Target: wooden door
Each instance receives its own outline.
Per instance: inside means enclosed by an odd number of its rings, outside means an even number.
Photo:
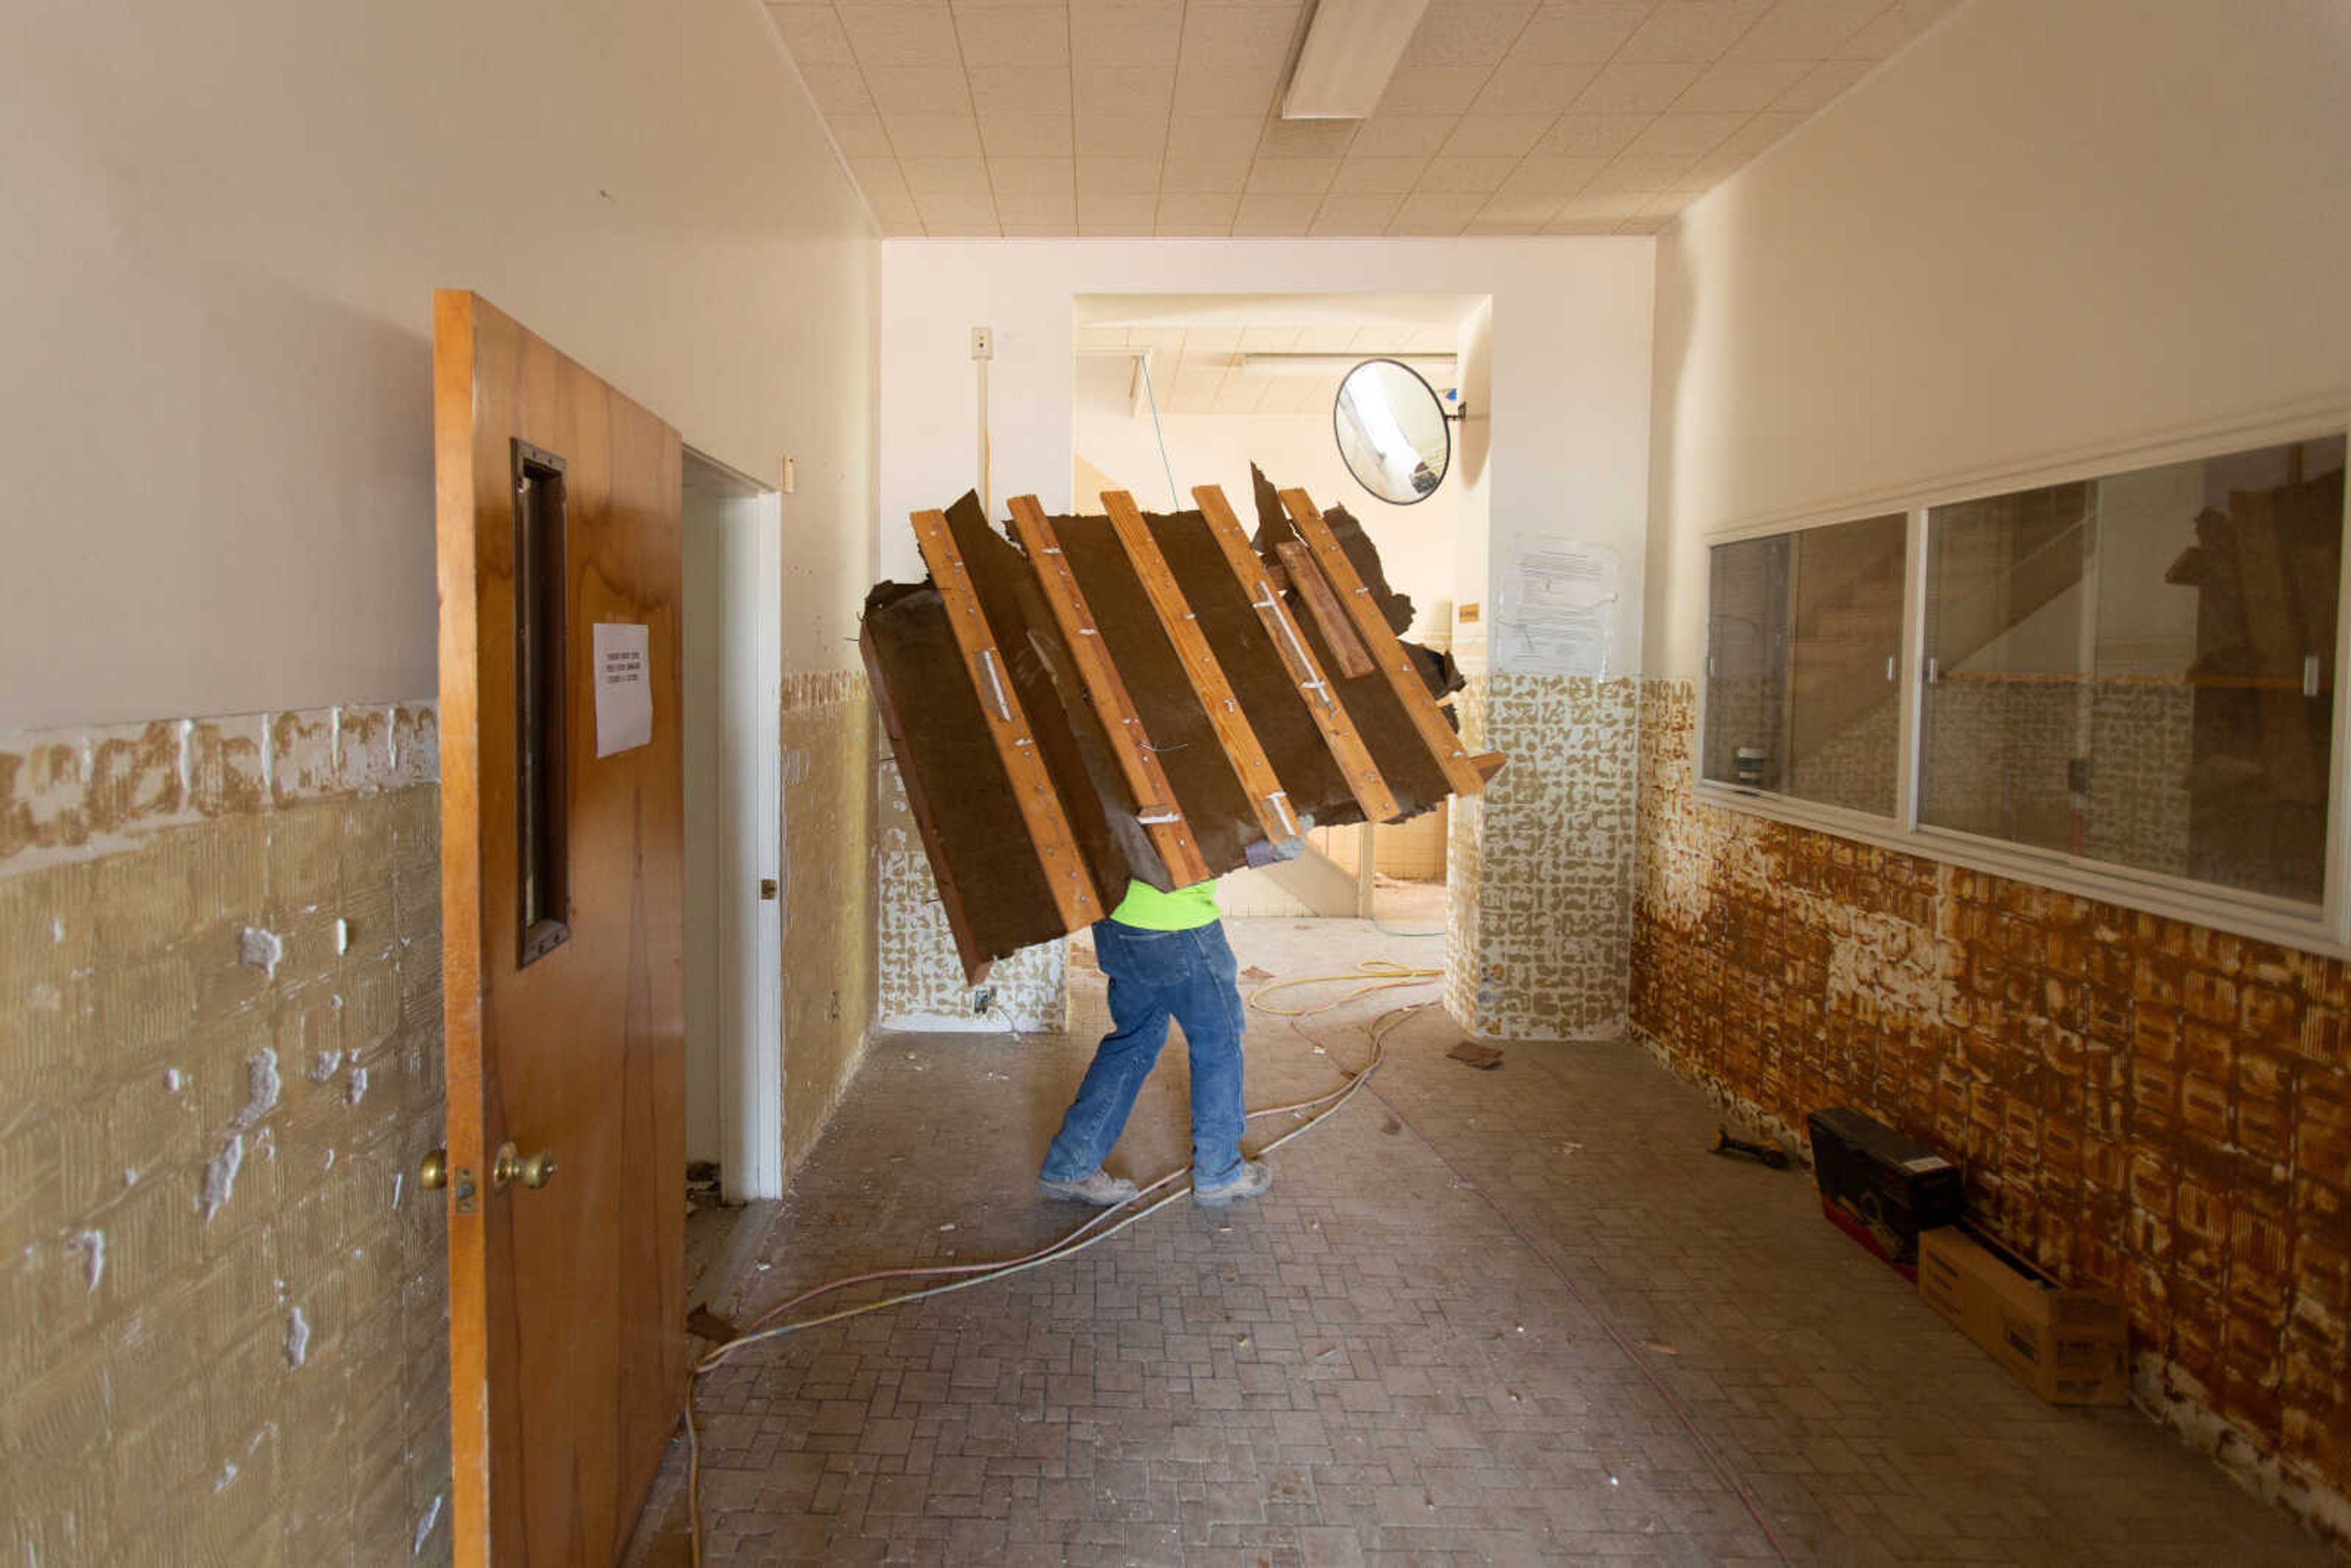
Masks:
[[[454,1518],[458,1564],[607,1564],[624,1544],[683,1403],[688,1347],[684,1324],[683,802],[680,747],[681,444],[676,433],[475,296],[447,290],[435,295],[434,393],[439,561],[442,831]],[[652,695],[650,740],[601,757],[596,676],[626,685],[626,655],[592,669],[601,627],[644,628],[639,674]]]

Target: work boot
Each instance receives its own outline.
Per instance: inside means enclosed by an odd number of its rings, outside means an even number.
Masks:
[[[1257,1197],[1270,1189],[1272,1178],[1270,1162],[1245,1160],[1229,1177],[1209,1187],[1195,1184],[1193,1196],[1196,1205],[1213,1207],[1224,1207],[1238,1199]]]
[[[1135,1197],[1138,1189],[1132,1180],[1112,1176],[1098,1166],[1092,1173],[1078,1180],[1058,1180],[1040,1176],[1037,1185],[1044,1197],[1078,1201],[1103,1207],[1114,1207]]]

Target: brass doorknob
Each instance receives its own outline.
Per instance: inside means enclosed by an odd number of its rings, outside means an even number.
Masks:
[[[419,1176],[422,1186],[427,1189],[437,1190],[446,1187],[448,1177],[447,1153],[445,1147],[436,1147],[428,1152],[420,1162]]]
[[[521,1155],[514,1144],[509,1142],[501,1145],[496,1156],[492,1171],[495,1186],[502,1188],[517,1180],[531,1189],[544,1188],[557,1173],[558,1166],[551,1151],[543,1150],[528,1156]]]

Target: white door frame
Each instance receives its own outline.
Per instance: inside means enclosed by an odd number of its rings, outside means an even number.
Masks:
[[[719,643],[717,863],[722,869],[716,919],[721,1177],[725,1197],[735,1201],[781,1197],[783,1076],[781,928],[785,894],[781,846],[780,735],[781,496],[696,453],[693,456],[731,480],[719,524]],[[763,882],[773,883],[774,894],[763,896]]]

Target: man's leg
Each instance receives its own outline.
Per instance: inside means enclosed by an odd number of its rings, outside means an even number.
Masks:
[[[1192,1107],[1193,1171],[1196,1190],[1230,1186],[1245,1170],[1239,1142],[1245,1128],[1242,1042],[1246,1017],[1237,986],[1237,965],[1219,922],[1187,934],[1194,942],[1194,964],[1183,985],[1169,998],[1175,1017],[1184,1030],[1189,1051]]]
[[[1139,979],[1126,963],[1118,936],[1104,924],[1096,925],[1096,958],[1107,978],[1113,1030],[1102,1039],[1042,1166],[1041,1180],[1056,1183],[1078,1182],[1095,1172],[1123,1131],[1143,1083],[1152,1069],[1165,1040],[1171,1011],[1158,988]]]

